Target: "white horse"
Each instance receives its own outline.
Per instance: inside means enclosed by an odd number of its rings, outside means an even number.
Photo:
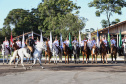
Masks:
[[[35,46],[34,54],[33,52],[34,60],[34,62],[32,66],[28,67],[31,68],[35,65],[37,59],[39,61],[41,68],[44,68],[41,63],[41,54],[43,49],[47,50],[46,49],[46,47],[45,43],[42,42],[38,44]],[[28,59],[29,58],[32,56],[28,53],[27,52],[27,48],[21,48],[21,49],[14,51],[13,56],[10,61],[10,66],[11,64],[11,63],[13,60],[17,55],[18,54],[20,58],[18,59],[15,67],[17,67],[19,61],[21,60],[21,63],[24,69],[28,69],[25,67],[24,68],[23,59],[25,55]]]
[[[4,43],[2,45],[1,43],[2,48],[2,52],[3,60],[3,65],[4,63],[4,59],[6,55],[7,57],[7,65],[8,63],[8,59],[9,51],[6,47]],[[10,57],[11,57],[11,56],[10,55]]]
[[[56,63],[57,65],[57,58],[59,55],[60,58],[61,63],[62,61],[62,56],[61,58],[62,54],[62,48],[60,53],[60,51],[59,51],[55,44],[52,44],[52,51],[54,58],[54,65]],[[55,59],[56,57],[56,61]]]

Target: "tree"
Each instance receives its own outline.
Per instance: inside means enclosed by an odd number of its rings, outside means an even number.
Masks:
[[[121,9],[126,6],[126,1],[124,0],[94,0],[88,4],[90,8],[91,7],[94,7],[98,10],[95,12],[96,16],[99,16],[103,13],[105,13],[107,18],[107,23],[110,27],[110,21],[111,23],[110,18],[114,13],[121,15],[122,14]],[[104,23],[105,23],[105,20],[101,21]]]
[[[10,35],[11,31],[12,31],[14,36],[21,35],[23,31],[26,32],[33,31],[31,30],[38,31],[38,24],[37,26],[38,23],[36,18],[32,12],[29,12],[29,10],[19,9],[14,9],[12,10],[11,10],[5,19],[4,22],[3,35],[11,36]]]
[[[103,28],[105,28],[109,26],[108,23],[108,21],[104,19],[101,21],[102,27]],[[110,23],[112,25],[117,24],[119,21],[120,23],[120,19],[116,19]]]
[[[73,4],[73,2],[69,0],[45,0],[44,3],[40,3],[38,7],[38,9],[40,13],[40,19],[44,20],[43,21],[43,24],[42,22],[40,26],[39,24],[39,29],[41,29],[43,30],[41,31],[48,32],[44,35],[49,36],[49,32],[52,31],[54,36],[55,35],[58,33],[59,35],[59,30],[62,29],[60,30],[65,30],[60,28],[66,28],[65,25],[64,27],[62,23],[61,25],[61,21],[66,19],[62,19],[65,18],[67,14],[71,13],[73,10],[77,10],[75,13],[76,14],[80,13],[79,12],[77,9],[81,8],[78,6],[75,5],[77,4]],[[63,27],[60,26],[62,25]]]

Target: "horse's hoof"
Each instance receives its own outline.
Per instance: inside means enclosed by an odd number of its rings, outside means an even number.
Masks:
[[[113,61],[110,63],[113,64]]]
[[[25,67],[22,68],[25,70],[27,70],[27,68]]]
[[[117,62],[114,63],[117,64]]]
[[[8,64],[7,62],[6,64]]]
[[[14,66],[14,68],[17,68],[17,66]]]
[[[44,69],[46,68],[42,67],[40,68]]]
[[[29,66],[29,69],[32,69],[32,66]]]

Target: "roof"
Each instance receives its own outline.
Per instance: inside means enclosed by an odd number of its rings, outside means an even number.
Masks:
[[[126,20],[122,22],[120,22],[118,23],[108,27],[101,29],[98,30],[98,32],[100,32],[110,29],[115,28],[117,26],[124,24],[126,24]],[[97,30],[91,33],[93,35],[97,33]]]
[[[25,36],[27,36],[33,32],[30,32],[26,32],[28,33],[24,33],[24,37]],[[21,38],[23,35],[23,34],[21,35],[17,36],[12,39]],[[34,32],[32,33],[35,35],[40,36],[40,34]],[[44,37],[42,37],[45,39],[48,39]]]

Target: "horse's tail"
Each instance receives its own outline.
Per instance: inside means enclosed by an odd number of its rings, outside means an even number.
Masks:
[[[18,50],[15,50],[13,54],[13,57],[10,58],[10,60],[9,64],[11,65],[11,63],[15,58],[18,54]]]

